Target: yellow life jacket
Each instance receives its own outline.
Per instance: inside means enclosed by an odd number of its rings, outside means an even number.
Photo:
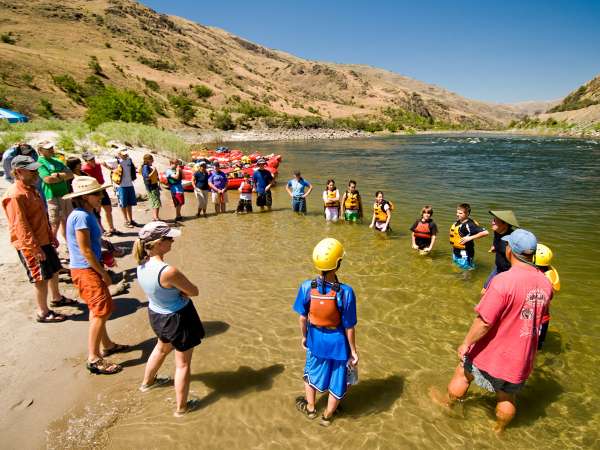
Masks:
[[[357,190],[355,193],[346,192],[346,196],[344,204],[344,208],[350,210],[356,210],[360,209],[360,195]]]
[[[375,220],[378,222],[386,222],[388,217],[388,215],[384,208],[386,204],[389,205],[389,211],[393,210],[393,206],[392,202],[385,200],[384,199],[380,206],[380,204],[376,202],[375,202],[374,206]]]
[[[554,267],[550,267],[550,269],[545,272],[544,271],[545,276],[549,279],[552,284],[553,290],[555,291],[559,291],[561,286],[560,284],[560,280],[559,275],[557,271]]]
[[[339,192],[337,189],[333,191],[327,190],[327,200],[325,203],[325,207],[339,207],[339,199],[336,199],[336,197],[339,197]]]
[[[123,167],[119,163],[118,165],[111,173],[111,179],[115,184],[120,185],[122,178],[123,171]]]
[[[450,242],[454,248],[459,249],[465,249],[465,245],[460,243],[461,237],[459,233],[459,229],[461,225],[461,223],[460,222],[456,222],[451,225],[449,232],[449,238]]]

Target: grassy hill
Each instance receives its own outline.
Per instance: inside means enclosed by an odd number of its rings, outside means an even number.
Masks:
[[[550,113],[579,110],[591,106],[600,104],[600,76],[598,76],[587,83],[581,86],[576,90],[572,92],[563,99],[562,102],[548,110],[547,112]]]
[[[35,117],[83,118],[90,107],[107,88],[130,91],[130,97],[147,105],[153,121],[164,127],[194,126],[203,128],[242,129],[265,127],[344,127],[376,131],[380,129],[473,127],[492,128],[503,126],[517,116],[514,108],[466,99],[447,90],[387,71],[363,65],[347,65],[305,60],[286,53],[265,48],[217,28],[207,27],[182,18],[163,15],[131,0],[75,0],[68,2],[40,0],[0,0],[0,103]]]

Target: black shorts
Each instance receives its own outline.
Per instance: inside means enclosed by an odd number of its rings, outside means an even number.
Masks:
[[[252,202],[253,201],[249,200],[240,199],[237,206],[237,212],[245,212],[243,211],[250,213],[252,212]]]
[[[264,193],[260,194],[257,194],[256,205],[260,207],[265,206],[271,207],[272,205],[272,195],[270,190]]]
[[[111,204],[111,199],[105,189],[103,192],[103,196],[101,201],[101,205],[104,206],[110,206]]]
[[[160,314],[148,309],[150,323],[153,330],[162,343],[171,343],[175,349],[182,352],[190,349],[200,344],[201,340],[206,335],[203,326],[192,301],[190,300],[187,305],[175,313],[165,314]]]
[[[23,265],[26,269],[27,275],[30,282],[33,283],[40,281],[53,279],[51,278],[62,269],[62,266],[56,250],[51,244],[40,247],[46,256],[45,261],[39,261],[31,252],[24,250],[18,250],[18,255]]]
[[[465,358],[463,364],[464,370],[470,373],[474,378],[475,383],[482,388],[492,392],[502,391],[509,394],[516,394],[523,388],[524,382],[516,384],[493,376],[487,372],[480,369],[475,366],[470,359]]]

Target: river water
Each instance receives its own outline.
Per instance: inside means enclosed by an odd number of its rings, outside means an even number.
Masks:
[[[283,154],[280,182],[275,190],[273,212],[243,216],[225,215],[187,222],[168,259],[200,286],[201,293],[195,302],[210,334],[194,352],[191,395],[203,400],[201,409],[179,420],[172,417],[174,388],[160,388],[142,396],[136,391],[147,353],[129,354],[124,373],[95,383],[99,393],[94,401],[74,409],[54,432],[53,446],[94,445],[116,448],[322,448],[587,448],[600,446],[600,390],[598,380],[600,321],[600,228],[600,142],[584,139],[475,136],[416,136],[361,140],[292,143],[245,143],[240,148]],[[552,303],[552,320],[544,350],[538,354],[535,370],[519,398],[517,417],[501,439],[491,432],[495,402],[492,396],[473,385],[467,400],[448,413],[429,402],[428,387],[444,389],[457,363],[455,350],[469,328],[482,284],[492,268],[491,237],[476,241],[476,269],[465,275],[451,266],[447,231],[454,217],[456,203],[470,202],[474,218],[489,228],[489,209],[512,209],[522,225],[553,249],[563,288]],[[360,356],[360,380],[343,401],[344,412],[327,430],[301,416],[294,408],[294,398],[302,393],[303,354],[296,316],[291,309],[299,282],[314,275],[310,259],[313,245],[328,235],[342,241],[347,252],[339,274],[342,281],[354,286],[358,300],[357,344]],[[334,178],[341,190],[350,178],[355,179],[369,213],[375,190],[382,190],[395,205],[390,236],[379,235],[363,225],[326,224],[322,215],[321,193],[328,178]],[[424,204],[432,204],[440,235],[433,252],[429,257],[420,257],[410,248],[410,227]],[[308,200],[308,216],[293,216],[283,183],[296,168],[316,187]],[[152,336],[144,307],[138,311],[128,333],[149,348]],[[173,357],[168,357],[164,372],[173,371]],[[192,214],[192,197],[186,213]]]

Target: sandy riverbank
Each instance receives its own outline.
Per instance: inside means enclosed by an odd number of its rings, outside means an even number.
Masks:
[[[0,293],[4,306],[3,313],[0,317],[0,352],[2,356],[0,364],[0,432],[3,449],[46,448],[47,430],[50,424],[64,416],[74,405],[94,399],[96,386],[104,386],[110,382],[110,377],[91,376],[85,368],[87,333],[87,308],[82,304],[77,307],[55,308],[62,313],[71,315],[71,319],[59,324],[40,324],[35,321],[35,307],[34,292],[14,249],[9,243],[5,214],[0,214]],[[134,345],[138,343],[131,331],[132,324],[146,320],[145,300],[133,282],[129,290],[115,297],[116,311],[108,325],[109,334],[116,342]],[[109,239],[115,244],[130,248],[138,229],[129,230],[123,226],[123,218],[118,208],[113,208],[113,216],[118,229],[125,232],[124,236]],[[147,222],[151,216],[146,202],[140,202],[134,210],[134,218],[141,223]],[[130,254],[118,260],[117,272],[134,268],[135,264]],[[147,349],[138,348],[133,352],[116,356],[112,359],[119,362],[128,360]],[[60,282],[61,293],[72,298],[77,297],[71,284]],[[167,193],[163,190],[164,217],[168,218],[173,215]],[[136,165],[140,164],[144,149],[136,149],[130,153]],[[159,168],[165,168],[167,164],[166,157],[156,156]],[[0,196],[4,193],[9,184],[1,177],[0,182]],[[139,178],[136,182],[136,192],[145,193],[143,184]]]

